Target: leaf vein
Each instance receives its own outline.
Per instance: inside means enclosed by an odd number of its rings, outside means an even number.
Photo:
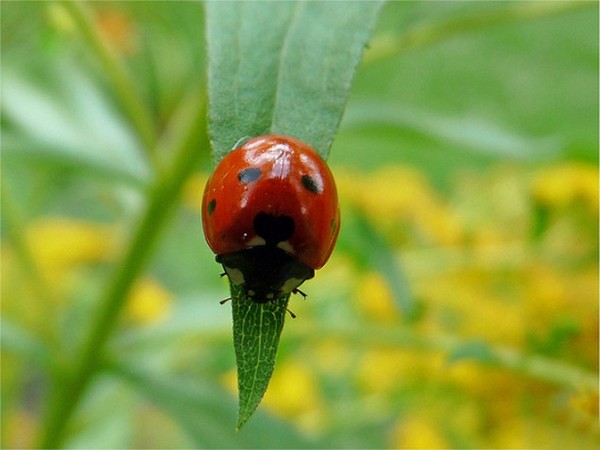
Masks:
[[[277,71],[277,79],[275,85],[275,91],[273,105],[269,127],[271,133],[275,132],[274,125],[278,111],[278,107],[281,96],[281,87],[283,86],[282,77],[284,70],[284,65],[286,60],[286,56],[289,44],[291,42],[291,38],[294,34],[295,24],[298,20],[304,7],[304,1],[297,1],[291,14],[289,20],[286,33],[283,42],[279,56]]]

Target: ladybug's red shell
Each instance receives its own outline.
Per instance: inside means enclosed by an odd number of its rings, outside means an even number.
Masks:
[[[287,252],[312,269],[319,269],[326,263],[333,249],[339,231],[340,221],[337,192],[333,177],[325,162],[310,146],[290,137],[268,135],[251,139],[225,156],[221,161],[208,181],[203,198],[202,211],[204,232],[209,245],[216,254],[221,255],[261,245],[273,245]]]

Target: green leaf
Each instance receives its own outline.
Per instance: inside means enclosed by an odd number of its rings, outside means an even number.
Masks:
[[[98,172],[103,176],[127,181],[134,185],[145,186],[151,178],[151,169],[143,156],[138,142],[99,89],[89,81],[89,75],[82,71],[70,58],[60,57],[40,67],[33,65],[23,68],[9,65],[3,72],[2,106],[3,117],[9,125],[1,130],[9,138],[1,151],[10,158],[69,167],[91,173]],[[43,75],[45,86],[36,78]]]
[[[263,304],[259,304],[244,298],[238,288],[232,284],[232,305],[234,345],[238,369],[239,410],[237,427],[239,430],[253,414],[267,389],[274,367],[279,340],[284,323],[289,295],[275,301]]]
[[[349,106],[343,123],[348,129],[372,126],[389,127],[401,133],[411,133],[432,141],[439,145],[453,145],[460,151],[472,155],[480,154],[487,157],[531,161],[547,160],[563,156],[566,152],[566,146],[559,137],[550,135],[541,137],[522,135],[519,131],[504,129],[499,125],[476,116],[456,117],[448,117],[428,111],[421,110],[403,105],[401,106],[384,102],[362,101]]]
[[[383,2],[296,2],[210,2],[206,3],[208,52],[209,110],[209,126],[215,159],[219,160],[243,138],[273,133],[293,136],[313,146],[323,158],[327,157],[345,107],[355,70],[374,25],[377,14]],[[237,359],[240,403],[238,421],[238,429],[251,417],[265,392],[274,367],[279,338],[283,325],[289,296],[263,305],[243,300],[232,285],[234,345]]]
[[[208,2],[206,7],[209,62],[210,133],[212,137],[214,156],[218,161],[242,138],[273,133],[294,136],[313,146],[323,157],[327,156],[344,109],[354,73],[382,3],[383,2],[272,2],[267,4],[260,2]]]
[[[346,208],[344,232],[340,235],[340,245],[344,246],[346,251],[352,254],[355,260],[359,261],[371,270],[378,271],[386,280],[392,293],[395,304],[405,320],[409,322],[418,319],[421,312],[420,306],[413,294],[409,281],[402,265],[398,260],[391,246],[384,237],[369,221],[365,214],[357,209]]]
[[[447,185],[457,171],[481,170],[508,158],[513,162],[522,163],[569,160],[598,161],[598,4],[565,2],[565,8],[554,2],[388,2],[382,12],[377,31],[354,82],[353,93],[333,148],[331,162],[368,170],[391,164],[410,164],[424,171],[439,186]],[[492,17],[497,14],[510,18],[510,10],[539,10],[539,17],[516,21],[512,19],[491,27],[485,16]],[[381,42],[390,52],[387,58],[378,59],[382,54]],[[478,27],[474,17],[482,17],[484,27]],[[458,26],[466,23],[474,25],[469,28]],[[435,40],[428,40],[434,30]]]
[[[89,179],[99,179],[109,181],[118,181],[138,189],[142,189],[147,186],[147,175],[136,173],[126,165],[120,165],[114,161],[109,161],[102,157],[97,157],[86,150],[82,151],[81,147],[72,147],[67,144],[53,144],[9,131],[3,131],[2,157],[9,166],[20,162],[32,166],[39,166],[61,170],[65,169]]]
[[[136,394],[113,377],[102,376],[98,378],[86,395],[86,400],[81,406],[78,412],[77,426],[73,428],[66,440],[63,449],[89,449],[96,448],[100,445],[106,449],[120,449],[131,448],[132,442],[136,442],[136,416],[139,410],[136,408],[138,399]]]
[[[27,330],[17,324],[6,319],[0,319],[0,334],[2,345],[2,352],[5,352],[19,355],[25,359],[29,360],[41,365],[49,365],[50,355],[49,350],[45,344]]]

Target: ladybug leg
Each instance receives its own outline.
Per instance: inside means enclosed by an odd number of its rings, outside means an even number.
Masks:
[[[301,295],[304,299],[307,298],[307,294],[302,291],[301,290],[296,288],[296,289],[293,290],[292,293]]]
[[[284,307],[287,313],[289,313],[292,319],[294,319],[297,317],[296,314],[286,307]],[[273,299],[269,302],[276,306],[279,306],[276,301],[276,299]]]
[[[222,278],[228,274],[225,272],[224,272],[220,274],[221,279]]]
[[[297,317],[295,313],[294,313],[286,307],[286,311],[290,314],[291,318],[294,319]]]

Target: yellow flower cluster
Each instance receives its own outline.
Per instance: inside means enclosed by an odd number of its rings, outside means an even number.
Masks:
[[[448,448],[448,444],[440,431],[438,424],[432,422],[432,418],[425,414],[416,414],[399,423],[394,427],[391,438],[392,448],[430,449],[441,449]]]
[[[128,300],[127,313],[131,321],[137,324],[154,324],[166,319],[172,307],[173,297],[158,281],[150,277],[146,277],[138,281],[134,286]]]
[[[83,221],[64,218],[44,218],[33,222],[27,230],[27,240],[35,260],[46,279],[60,285],[62,280],[69,275],[74,266],[108,261],[114,251],[112,247],[112,237],[113,233],[108,226]]]
[[[540,170],[534,177],[532,183],[533,194],[538,201],[554,208],[558,208],[567,207],[577,201],[581,201],[593,211],[598,211],[599,199],[599,176],[597,167],[580,163],[569,163],[571,164],[558,165]]]
[[[54,313],[65,301],[81,279],[86,267],[108,261],[113,253],[112,229],[108,226],[64,218],[48,217],[35,220],[25,230],[21,230],[23,243],[19,246],[15,245],[10,241],[4,241],[1,254],[3,275],[2,292],[2,312],[20,323],[30,325],[34,328],[49,327],[52,318],[47,316]]]
[[[119,237],[114,226],[63,217],[45,217],[33,221],[25,231],[26,251],[30,253],[33,267],[29,269],[35,271],[41,285],[36,290],[31,288],[31,283],[17,262],[14,248],[9,241],[2,249],[3,276],[3,310],[30,318],[24,320],[36,320],[44,311],[48,312],[59,306],[76,291],[79,284],[84,283],[86,269],[98,264],[111,263],[118,252]],[[128,303],[128,313],[133,323],[153,323],[165,317],[170,309],[171,296],[157,281],[150,278],[144,278],[134,286]],[[56,305],[41,305],[41,301],[56,300]],[[44,294],[44,298],[39,298],[40,294]]]
[[[366,273],[359,278],[356,290],[356,296],[360,309],[371,319],[379,321],[392,323],[399,320],[399,313],[394,301],[391,291],[384,277],[378,272],[371,271]]]
[[[335,170],[342,206],[360,211],[390,245],[408,277],[415,296],[423,306],[422,315],[413,323],[405,324],[386,276],[371,267],[368,271],[337,254],[311,283],[311,296],[340,298],[340,321],[348,319],[348,300],[362,323],[402,329],[426,340],[431,336],[451,336],[455,339],[544,355],[559,362],[593,372],[598,365],[598,270],[597,251],[598,168],[579,164],[530,170],[513,167],[502,167],[483,172],[461,174],[450,191],[439,194],[417,170],[404,167],[387,167],[369,174]],[[589,393],[579,395],[541,381],[528,379],[509,370],[486,365],[485,354],[450,362],[446,351],[400,345],[364,344],[356,346],[323,334],[320,344],[303,349],[301,360],[292,355],[278,365],[265,401],[271,410],[314,433],[323,432],[336,413],[336,400],[327,401],[331,394],[322,384],[325,379],[348,385],[355,401],[374,414],[395,418],[389,432],[388,445],[393,448],[450,448],[458,446],[521,448],[549,445],[548,433],[560,428],[560,441],[571,447],[589,439],[597,445],[599,435],[590,424],[598,414]],[[534,232],[540,203],[550,212],[541,230]],[[580,237],[556,245],[556,233]],[[580,429],[573,427],[574,417],[586,426],[583,440]],[[596,234],[582,231],[585,227],[596,229]],[[565,395],[572,400],[560,402]]]
[[[423,175],[415,169],[402,166],[390,166],[367,175],[354,171],[336,171],[335,175],[342,204],[350,202],[359,207],[370,218],[387,231],[393,243],[454,245],[462,241],[461,227],[459,219],[435,193]]]

